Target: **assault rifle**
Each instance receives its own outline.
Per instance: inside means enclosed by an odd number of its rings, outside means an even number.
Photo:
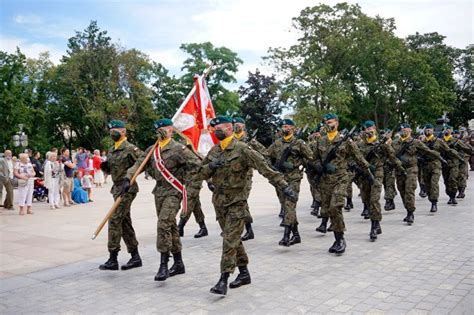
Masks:
[[[308,126],[307,124],[303,129],[299,129],[295,136],[288,146],[289,147],[286,147],[282,153],[281,157],[274,163],[273,168],[278,171],[283,173],[284,172],[289,168],[288,165],[287,161],[293,147],[296,143],[298,139],[302,137]]]

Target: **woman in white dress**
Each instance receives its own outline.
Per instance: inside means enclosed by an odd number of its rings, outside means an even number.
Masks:
[[[17,179],[18,177],[18,199],[20,210],[19,215],[25,215],[24,208],[26,204],[27,210],[26,214],[33,214],[31,209],[32,205],[35,172],[33,166],[29,160],[28,154],[22,152],[19,156],[19,160],[16,164],[14,168],[14,174]]]
[[[60,200],[60,180],[61,166],[57,159],[57,153],[53,152],[48,152],[47,157],[48,159],[44,167],[44,171],[45,185],[48,189],[48,198],[51,209],[58,209],[60,208],[59,204]]]
[[[99,150],[94,150],[94,155],[92,159],[93,168],[94,172],[94,182],[96,186],[97,187],[101,187],[105,180],[104,178],[104,174],[100,167],[101,162],[102,164],[102,159]]]

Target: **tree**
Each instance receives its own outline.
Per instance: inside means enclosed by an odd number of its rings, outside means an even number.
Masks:
[[[474,72],[473,67],[474,57],[473,59],[474,51],[474,45],[471,44],[464,49],[458,49],[454,51],[455,67],[454,72],[456,80],[456,85],[455,89],[456,95],[456,100],[454,104],[453,109],[449,115],[452,124],[456,126],[460,125],[467,126],[469,120],[474,119]]]
[[[272,138],[273,132],[277,127],[280,120],[278,116],[282,113],[283,107],[278,93],[279,87],[274,76],[264,76],[257,68],[254,74],[249,72],[247,81],[245,82],[246,86],[240,86],[239,91],[241,99],[241,115],[245,118],[247,128],[251,131],[258,129],[257,138],[261,143],[268,146],[272,143]]]
[[[164,66],[159,63],[154,63],[153,70],[155,81],[153,84],[153,102],[157,115],[162,118],[172,118],[176,111],[186,96],[184,91],[186,90],[182,85],[181,80],[180,80],[174,76],[170,76],[168,70]],[[190,90],[193,87],[189,87]]]

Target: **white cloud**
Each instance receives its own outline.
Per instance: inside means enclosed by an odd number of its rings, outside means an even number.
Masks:
[[[31,14],[22,15],[24,14],[18,14],[12,19],[16,22],[14,23],[23,24],[37,24],[42,23],[42,19],[37,15]]]
[[[170,50],[154,50],[148,51],[144,50],[150,57],[154,61],[162,64],[166,69],[175,68],[180,68],[183,64],[186,57],[178,48]]]
[[[39,43],[29,42],[26,40],[18,38],[0,36],[0,50],[12,53],[16,52],[16,48],[19,47],[21,52],[29,58],[38,58],[40,53],[48,51],[50,54],[50,59],[53,63],[58,64],[61,58],[64,53],[64,51],[53,46],[49,46],[44,44]]]

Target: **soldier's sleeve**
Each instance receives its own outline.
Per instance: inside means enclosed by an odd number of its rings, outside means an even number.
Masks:
[[[309,145],[307,144],[302,140],[301,139],[300,146],[299,145],[301,154],[305,160],[305,161],[309,161],[314,160],[314,156],[312,151]]]
[[[279,189],[281,189],[289,185],[284,179],[284,176],[280,173],[270,168],[263,156],[254,150],[250,147],[248,147],[243,150],[246,159],[251,167],[255,169],[263,176],[268,179],[271,184]]]
[[[267,148],[258,141],[256,139],[252,139],[249,143],[254,150],[258,152],[264,156],[266,156],[268,155]]]
[[[367,170],[368,169],[370,164],[366,161],[359,149],[357,145],[353,141],[349,140],[346,145],[350,154],[350,155],[357,164],[357,165],[363,169]]]
[[[457,140],[456,143],[456,148],[458,148],[458,150],[463,151],[465,153],[470,155],[473,154],[473,147],[468,144],[467,144],[460,140]]]
[[[129,168],[125,177],[130,180],[138,169],[139,167],[153,147],[154,146],[151,146],[144,152],[140,150],[137,147],[137,150],[132,150],[135,152],[131,154],[135,160],[135,162],[132,167]],[[152,159],[149,159],[146,166],[142,169],[140,173],[144,171],[150,164],[150,160]]]
[[[438,140],[438,142],[440,145],[440,151],[445,154],[448,158],[453,159],[458,159],[459,157],[458,152],[455,150],[449,147],[444,141],[440,140]]]
[[[440,155],[439,152],[429,149],[429,147],[422,142],[418,140],[415,140],[414,139],[417,152],[421,153],[430,157],[434,159],[439,159]]]
[[[384,157],[387,159],[390,164],[394,165],[397,169],[402,170],[403,168],[401,161],[396,157],[395,152],[392,146],[386,143],[385,142],[382,146],[384,154]]]
[[[197,186],[195,184],[196,182],[200,188],[202,180],[196,179],[200,166],[200,161],[198,157],[189,149],[183,145],[181,154],[179,154],[183,167],[185,167],[186,171],[185,185],[188,185],[193,187]]]
[[[209,168],[209,163],[211,162],[213,149],[211,149],[204,159],[202,161],[195,175],[195,180],[206,180],[212,177],[214,171]]]

